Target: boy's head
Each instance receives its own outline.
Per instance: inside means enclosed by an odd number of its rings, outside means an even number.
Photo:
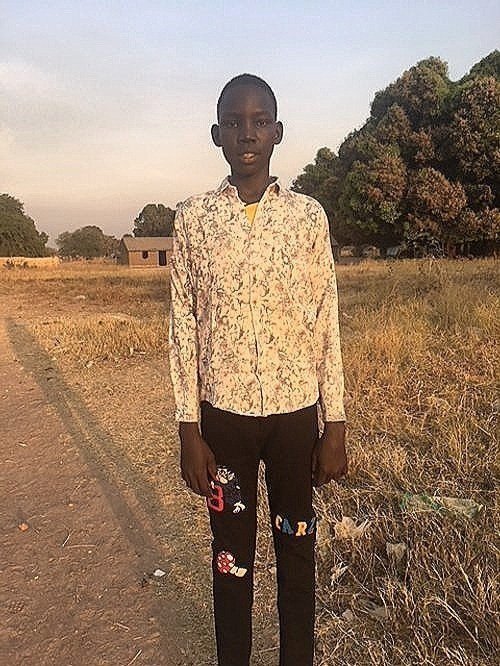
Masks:
[[[220,114],[223,98],[226,92],[238,86],[255,86],[267,92],[271,100],[273,110],[274,120],[277,120],[277,101],[274,92],[268,83],[258,76],[251,74],[245,73],[237,76],[228,81],[224,86],[219,96],[217,104],[217,120],[220,121]]]
[[[217,103],[217,116],[218,124],[214,124],[211,131],[214,144],[222,148],[224,156],[230,165],[233,175],[249,176],[269,170],[269,162],[275,145],[281,141],[283,134],[282,122],[277,121],[277,105],[276,98],[270,86],[262,78],[249,74],[243,74],[233,78],[223,87]]]

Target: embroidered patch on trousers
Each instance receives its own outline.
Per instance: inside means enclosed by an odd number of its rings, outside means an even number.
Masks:
[[[276,529],[280,532],[284,534],[300,537],[309,535],[313,533],[316,527],[317,521],[317,517],[315,516],[306,521],[299,521],[293,522],[277,513],[274,523]]]
[[[218,571],[223,574],[231,574],[237,577],[243,577],[247,572],[247,568],[237,566],[236,561],[234,556],[231,552],[227,551],[222,551],[217,554],[216,562]]]
[[[245,511],[246,507],[242,500],[241,490],[238,477],[235,473],[225,466],[217,466],[217,472],[216,479],[210,481],[211,491],[212,495],[207,500],[208,508],[216,512],[222,512],[227,507],[235,514]]]

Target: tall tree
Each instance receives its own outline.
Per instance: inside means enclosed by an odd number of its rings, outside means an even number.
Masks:
[[[339,216],[350,221],[364,232],[364,241],[386,248],[402,240],[405,228],[402,220],[403,202],[407,179],[406,167],[397,150],[392,147],[377,151],[377,155],[367,162],[355,161],[345,179],[342,193],[338,200]]]
[[[408,212],[408,219],[411,227],[416,230],[428,232],[433,236],[448,242],[460,240],[458,221],[466,203],[466,197],[462,184],[449,182],[442,173],[432,168],[425,168],[413,172],[410,178],[407,200]]]
[[[372,242],[382,247],[407,239],[412,239],[421,232],[443,242],[450,250],[452,242],[498,240],[500,213],[500,52],[495,51],[474,66],[468,74],[456,83],[449,81],[446,62],[434,57],[421,61],[376,95],[372,103],[370,116],[363,126],[349,134],[339,148],[337,156],[327,148],[320,148],[313,164],[307,165],[294,182],[293,188],[316,198],[323,204],[340,242]]]
[[[342,243],[351,236],[355,229],[345,229],[345,224],[342,219],[337,216],[335,202],[341,191],[340,185],[343,179],[343,173],[339,158],[328,148],[324,147],[319,149],[316,155],[314,163],[306,165],[303,172],[294,181],[292,186],[295,191],[314,197],[322,204],[328,216],[330,224],[330,234],[337,242]]]
[[[475,208],[481,208],[493,204],[498,205],[500,178],[500,81],[491,76],[469,79],[463,86],[459,86],[453,98],[451,118],[445,133],[445,144],[443,148],[445,167],[449,172],[469,187],[471,202]]]
[[[47,233],[37,231],[34,221],[25,214],[23,202],[7,194],[0,194],[0,256],[21,256],[32,257],[47,256],[46,244],[48,239]]]
[[[500,51],[496,49],[472,67],[469,73],[460,83],[462,83],[471,78],[478,77],[486,77],[493,76],[496,80],[500,80]]]
[[[371,106],[371,118],[376,121],[381,120],[393,104],[399,105],[406,113],[414,130],[433,123],[440,116],[447,96],[450,90],[451,83],[448,77],[447,64],[438,58],[431,57],[417,63],[384,90],[376,93]]]
[[[135,219],[133,232],[135,237],[154,236],[173,236],[173,224],[175,215],[175,211],[161,204],[153,204],[151,203],[146,205]]]
[[[109,256],[116,254],[119,242],[115,237],[105,235],[101,229],[94,225],[89,225],[78,229],[72,232],[67,231],[62,233],[57,237],[56,242],[61,256],[74,258],[81,257],[88,259]]]

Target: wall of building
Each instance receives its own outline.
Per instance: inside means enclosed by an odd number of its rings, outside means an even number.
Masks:
[[[142,251],[135,251],[129,252],[129,266],[158,266],[158,251],[154,250],[155,251],[148,251],[148,258],[143,258]]]
[[[160,267],[159,262],[159,253],[158,250],[148,251],[148,257],[143,259],[142,251],[133,251],[128,253],[129,260],[128,262],[129,266],[134,267]],[[169,265],[171,253],[172,252],[166,251],[167,262],[167,266]]]

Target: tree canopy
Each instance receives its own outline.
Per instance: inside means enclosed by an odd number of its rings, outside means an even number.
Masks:
[[[135,219],[133,232],[135,237],[156,236],[173,236],[173,224],[175,215],[175,211],[168,207],[162,204],[156,204],[150,203],[146,205]]]
[[[34,221],[24,213],[24,204],[14,197],[7,194],[0,194],[0,256],[16,256],[39,257],[48,255],[46,247],[48,236],[45,232],[38,232]]]
[[[495,51],[473,66],[466,76],[456,82],[449,80],[447,64],[438,58],[431,57],[416,64],[374,97],[369,117],[361,128],[350,133],[340,146],[337,154],[325,147],[319,149],[313,163],[306,166],[293,183],[293,189],[316,198],[324,206],[338,243],[373,243],[386,248],[423,232],[445,243],[497,239],[500,229],[499,179],[500,175],[500,51]]]
[[[118,252],[119,240],[112,236],[106,236],[98,226],[90,225],[78,229],[72,232],[67,231],[62,233],[57,237],[56,242],[61,256],[74,258],[81,257],[89,259],[93,258],[110,256],[114,255]]]

